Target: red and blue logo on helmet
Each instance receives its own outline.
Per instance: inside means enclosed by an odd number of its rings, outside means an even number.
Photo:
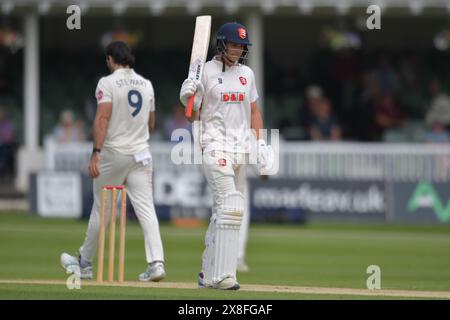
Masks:
[[[251,44],[248,38],[247,31],[246,27],[236,22],[231,22],[225,24],[220,27],[217,33],[216,37],[217,41],[224,40],[222,41],[228,42],[246,45],[251,45]]]

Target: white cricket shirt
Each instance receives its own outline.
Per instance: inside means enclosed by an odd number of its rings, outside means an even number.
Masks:
[[[110,147],[122,153],[131,155],[139,152],[148,147],[149,131],[148,125],[150,112],[155,111],[155,103],[154,90],[151,82],[138,74],[132,68],[121,68],[114,71],[111,75],[101,78],[98,83],[96,90],[97,103],[112,102],[112,114],[110,119],[104,144],[104,147]]]
[[[237,64],[230,67],[226,67],[225,72],[222,72],[223,65],[221,60],[214,58],[205,64],[202,79],[205,91],[200,112],[200,143],[204,152],[215,150],[221,150],[234,153],[250,153],[251,115],[251,103],[255,102],[258,98],[254,75],[252,70],[248,67],[241,64]]]

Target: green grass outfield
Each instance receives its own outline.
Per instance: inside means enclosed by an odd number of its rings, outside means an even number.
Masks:
[[[87,225],[86,220],[60,219],[45,219],[18,212],[12,213],[0,213],[0,299],[314,299],[368,299],[415,298],[411,296],[368,296],[366,288],[366,270],[369,265],[378,265],[381,269],[381,286],[384,291],[400,290],[413,293],[419,291],[445,292],[450,298],[450,226],[344,225],[277,225],[257,224],[251,225],[248,249],[248,262],[251,272],[238,274],[239,281],[242,285],[242,290],[237,292],[193,289],[199,269],[206,226],[198,229],[181,229],[166,223],[160,224],[165,252],[167,278],[159,286],[142,287],[132,286],[120,287],[96,286],[93,281],[83,282],[81,290],[68,290],[64,284],[67,278],[59,263],[60,253],[64,251],[75,254],[83,241]],[[126,281],[136,281],[138,276],[146,267],[144,256],[143,235],[137,222],[129,221],[127,227],[125,274]],[[298,286],[304,288],[317,288],[317,292],[305,290],[271,290],[269,286],[257,291],[246,290],[246,285]],[[320,288],[345,288],[362,290],[362,294],[331,290],[325,294]],[[190,288],[163,287],[170,284],[176,287],[177,283],[187,284]],[[37,284],[37,280],[44,280],[49,283]]]

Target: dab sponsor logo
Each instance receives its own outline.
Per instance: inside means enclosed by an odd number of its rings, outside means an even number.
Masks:
[[[222,93],[221,94],[221,100],[222,102],[226,102],[227,104],[234,103],[239,103],[245,100],[245,93],[243,92],[224,92]]]
[[[445,207],[437,193],[431,183],[425,182],[420,182],[417,186],[412,195],[408,203],[408,211],[413,212],[420,208],[432,209],[437,217],[439,221],[444,223],[450,221],[450,201],[447,201]]]

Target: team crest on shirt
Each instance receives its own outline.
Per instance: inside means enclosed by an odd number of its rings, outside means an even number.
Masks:
[[[238,28],[237,30],[240,38],[243,39],[247,38],[246,37],[246,30],[243,28]]]
[[[242,85],[246,85],[247,83],[247,79],[244,77],[239,77],[239,79]]]
[[[101,90],[99,90],[97,94],[97,99],[100,101],[103,97],[103,91]]]
[[[234,103],[239,103],[245,100],[245,92],[222,92],[221,95],[221,101],[227,103],[227,104]]]
[[[221,84],[223,83],[223,79],[222,78],[218,78],[218,83]]]

